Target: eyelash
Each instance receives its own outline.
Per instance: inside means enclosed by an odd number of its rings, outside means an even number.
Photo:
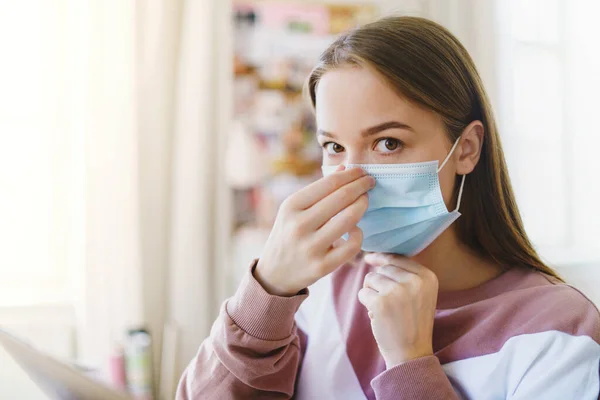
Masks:
[[[383,156],[387,156],[394,155],[396,152],[404,147],[404,143],[400,140],[396,138],[390,137],[382,137],[384,138],[379,138],[374,144],[373,148],[375,148],[378,144],[382,142],[382,141],[391,140],[398,142],[398,149],[396,149],[390,152],[386,153],[379,153]],[[324,143],[320,146],[325,150],[323,151],[327,151],[327,146],[331,144],[337,144],[336,142],[329,141]],[[333,156],[342,153],[340,152],[338,153],[330,154],[328,153],[329,156]],[[340,146],[343,148],[344,147],[338,144]]]

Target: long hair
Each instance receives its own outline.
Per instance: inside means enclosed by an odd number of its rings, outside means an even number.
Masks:
[[[329,70],[343,65],[370,67],[377,71],[398,94],[438,114],[444,122],[450,141],[454,143],[471,121],[480,120],[484,128],[484,140],[480,160],[472,172],[468,175],[462,198],[461,209],[462,217],[456,221],[459,240],[481,255],[496,262],[505,267],[527,267],[535,269],[560,279],[557,273],[541,260],[525,232],[515,199],[492,109],[480,77],[472,59],[464,47],[447,29],[432,21],[422,18],[401,16],[384,18],[341,35],[323,54],[307,80],[307,88],[313,107],[316,107],[316,89],[321,77]]]

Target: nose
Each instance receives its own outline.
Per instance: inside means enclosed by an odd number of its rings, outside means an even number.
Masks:
[[[350,164],[368,164],[370,163],[369,156],[369,152],[359,151],[354,151],[346,150],[346,156],[343,162],[343,164],[347,165]]]

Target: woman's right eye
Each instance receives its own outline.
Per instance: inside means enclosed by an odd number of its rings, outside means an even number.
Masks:
[[[322,146],[326,151],[328,154],[333,155],[343,152],[344,150],[343,146],[340,145],[334,142],[327,142],[322,145]]]

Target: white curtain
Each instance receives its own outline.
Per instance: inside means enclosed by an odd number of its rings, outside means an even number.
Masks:
[[[73,87],[79,91],[79,119],[77,128],[83,144],[80,149],[84,170],[84,242],[81,263],[77,271],[79,279],[75,282],[78,317],[78,355],[82,361],[94,365],[102,365],[114,344],[126,327],[144,323],[141,293],[142,264],[140,230],[139,156],[136,111],[136,51],[134,19],[136,15],[133,3],[102,2],[90,1],[72,7],[76,14],[73,22],[80,25],[81,39],[74,51],[81,69],[79,80]]]
[[[230,58],[229,10],[227,2],[198,0],[185,2],[183,14],[175,102],[176,106],[175,119],[171,219],[169,290],[169,321],[175,325],[177,337],[175,376],[179,376],[185,366],[195,354],[201,342],[207,335],[224,294],[220,289],[226,285],[224,278],[223,249],[226,245],[228,215],[226,190],[223,183],[220,161],[227,131],[229,101],[228,88],[231,79]]]
[[[228,231],[219,220],[227,217],[227,193],[220,183],[219,159],[224,140],[218,132],[226,128],[229,97],[218,92],[227,90],[229,5],[215,0],[152,0],[133,2],[89,0],[86,7],[73,6],[84,34],[76,51],[82,51],[81,97],[79,129],[83,131],[85,204],[84,249],[81,254],[82,269],[77,277],[78,321],[78,353],[82,362],[103,366],[111,348],[128,327],[146,325],[153,334],[155,372],[159,371],[163,325],[168,320],[177,332],[171,378],[161,390],[168,398],[177,378],[208,332],[220,301],[224,297],[220,250]]]

